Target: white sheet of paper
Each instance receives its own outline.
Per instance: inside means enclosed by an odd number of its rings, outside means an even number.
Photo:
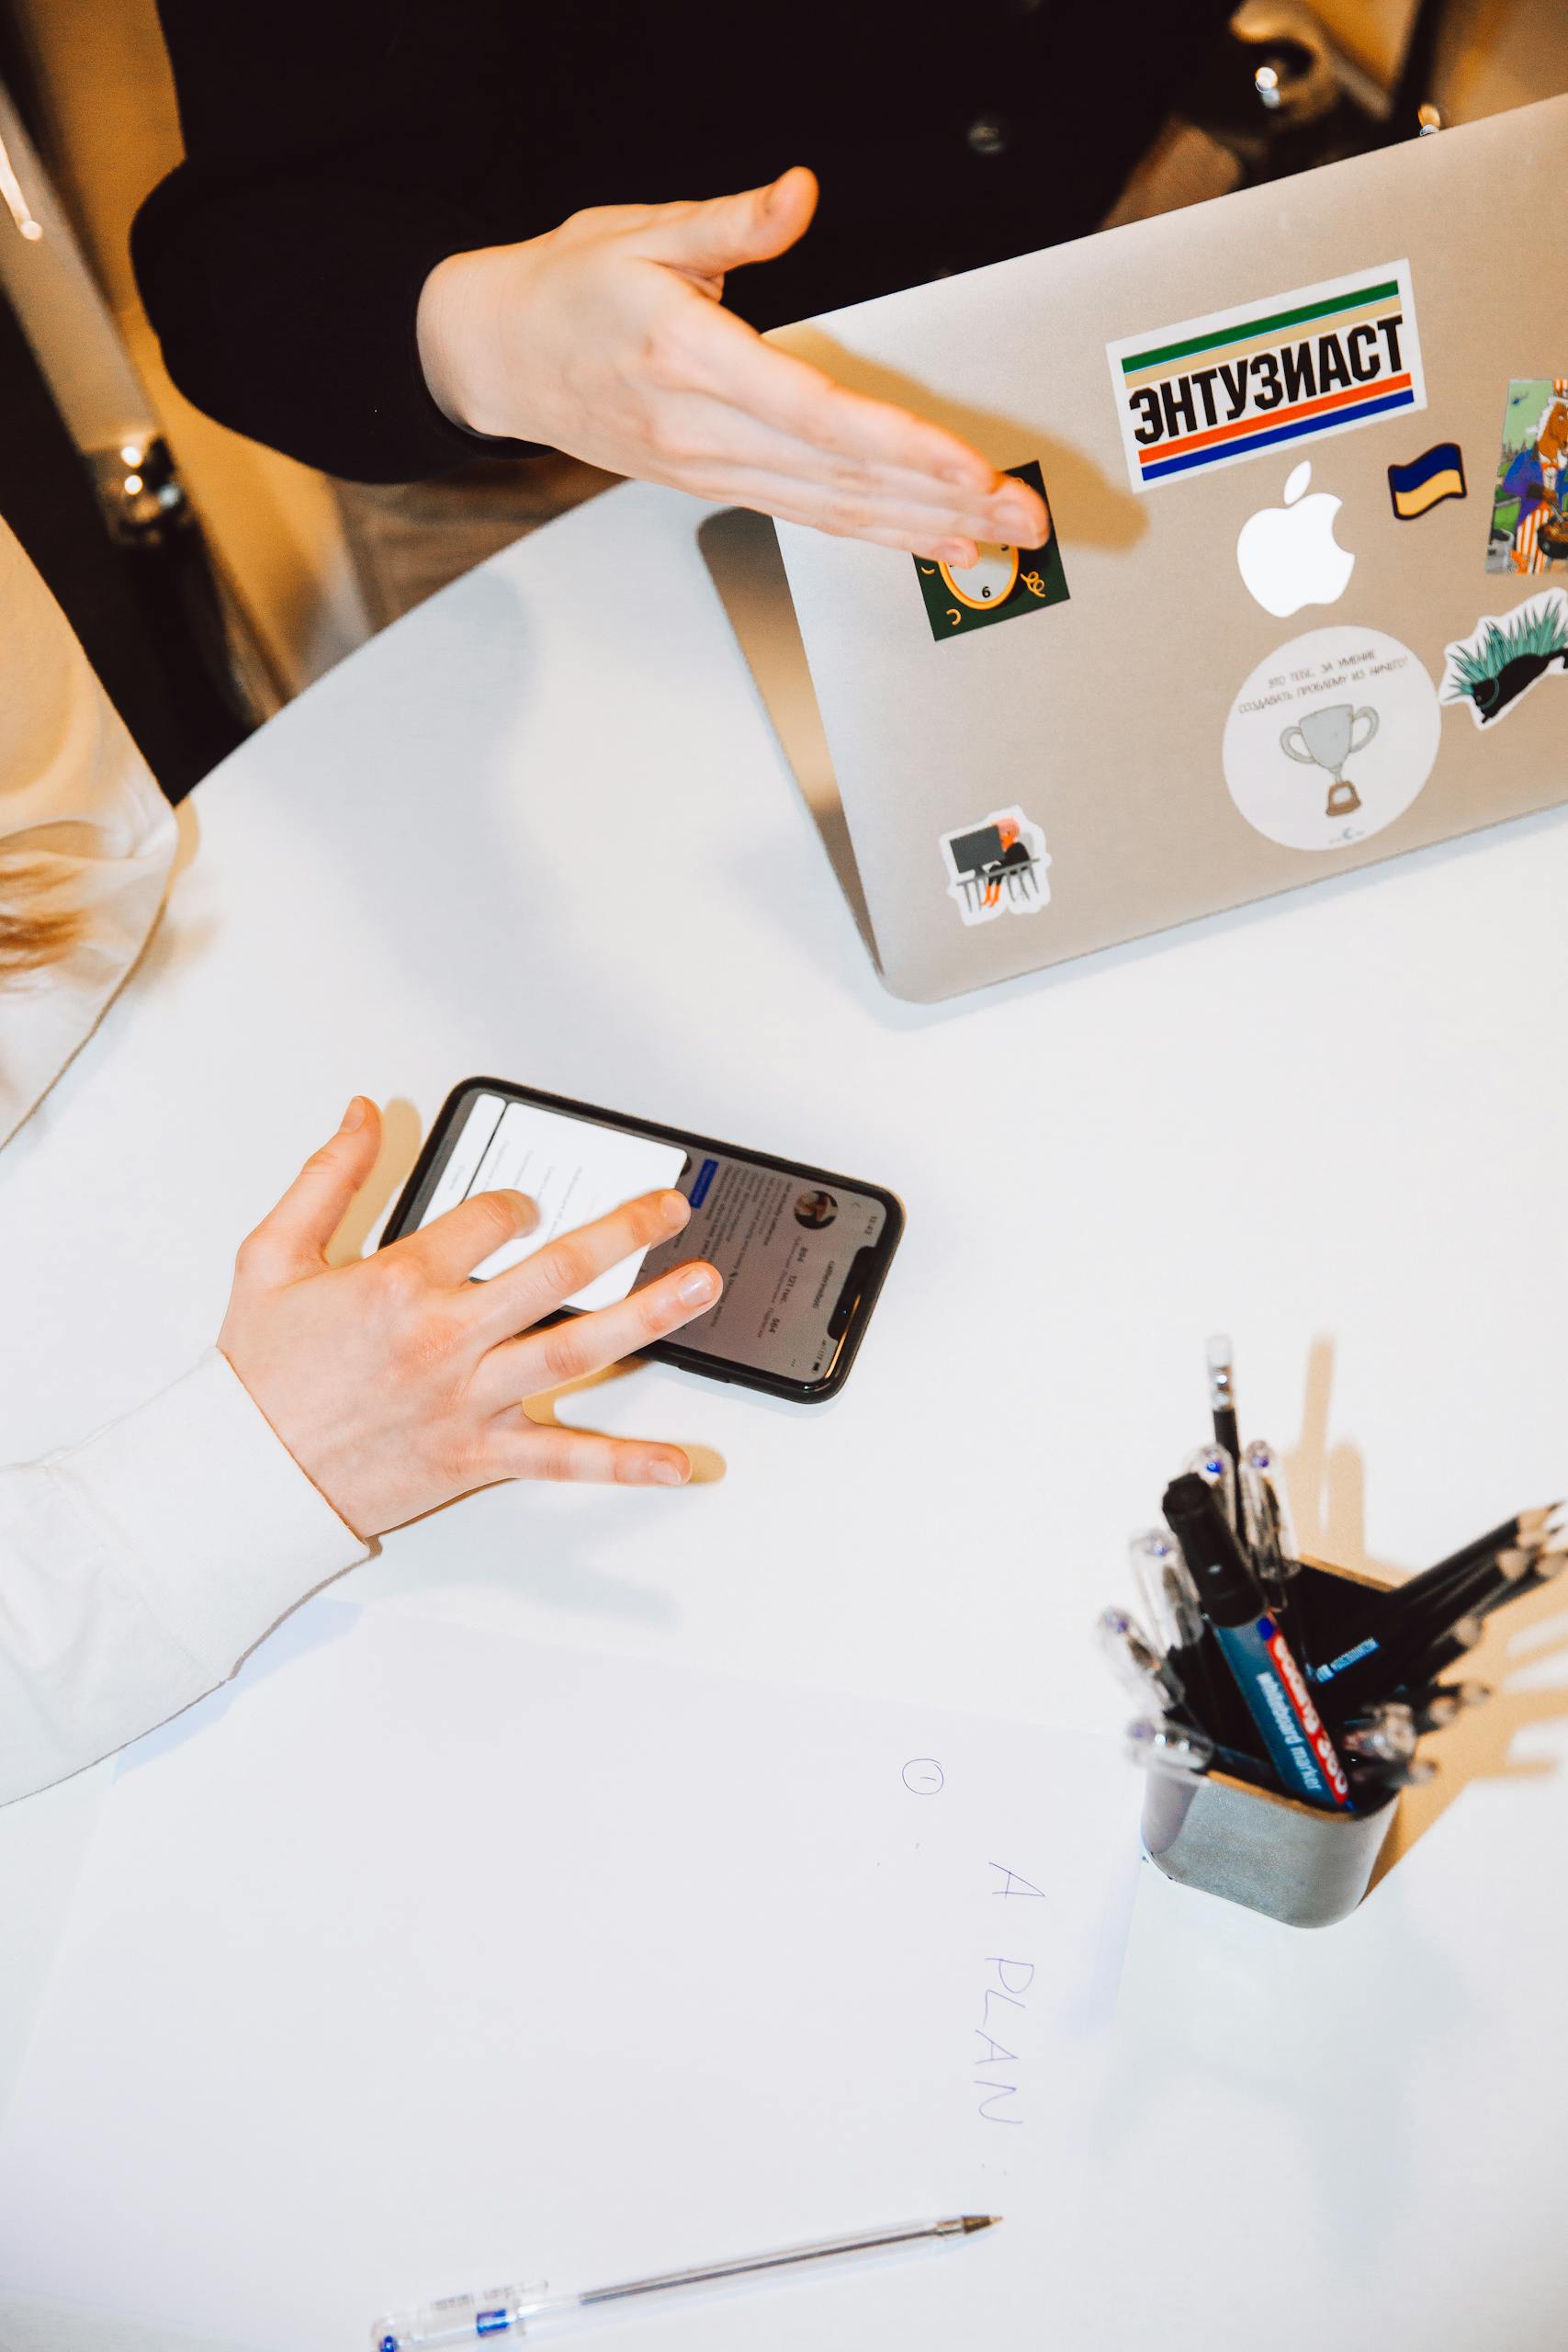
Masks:
[[[686,1157],[681,1147],[567,1116],[540,1106],[482,1094],[474,1101],[421,1220],[422,1227],[476,1192],[512,1188],[529,1195],[540,1209],[540,1223],[531,1234],[499,1248],[473,1271],[486,1280],[525,1260],[562,1232],[589,1223],[649,1190],[675,1185]],[[571,1296],[565,1304],[587,1312],[615,1304],[628,1295],[647,1253],[638,1250]]]
[[[1116,1756],[1042,1731],[620,1662],[326,1599],[300,1612],[228,1689],[132,1750],[109,1796],[21,2082],[0,2134],[0,2286],[297,2352],[361,2347],[378,2312],[502,2281],[546,2278],[561,2290],[945,2211],[1002,2211],[1010,2226],[933,2256],[814,2275],[733,2298],[641,2312],[614,2334],[633,2348],[948,2352],[960,2341],[1038,2352],[1041,2291],[1060,2266],[1055,2238],[1106,2052],[1134,1877],[1136,1782]]]

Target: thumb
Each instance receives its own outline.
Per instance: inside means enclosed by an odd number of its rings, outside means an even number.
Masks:
[[[374,1164],[380,1143],[381,1120],[376,1104],[358,1095],[351,1102],[334,1136],[312,1155],[289,1188],[248,1239],[247,1254],[280,1281],[321,1269],[326,1248]]]
[[[785,251],[802,236],[815,214],[818,192],[816,175],[804,166],[795,166],[769,186],[694,204],[665,207],[645,235],[644,246],[653,258],[698,277],[720,277],[734,267],[771,259]]]

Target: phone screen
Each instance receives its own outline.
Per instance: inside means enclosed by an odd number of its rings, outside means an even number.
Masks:
[[[887,1204],[875,1195],[756,1160],[650,1136],[531,1102],[480,1091],[460,1118],[417,1220],[422,1227],[474,1193],[512,1187],[537,1202],[541,1219],[534,1232],[496,1250],[474,1272],[484,1280],[525,1259],[558,1234],[592,1220],[643,1192],[665,1186],[683,1191],[692,1205],[691,1223],[674,1239],[624,1260],[565,1303],[583,1312],[612,1305],[677,1264],[703,1257],[717,1267],[726,1285],[716,1306],[675,1335],[680,1347],[796,1382],[810,1383],[831,1364],[844,1319],[837,1311],[858,1255],[882,1239]]]

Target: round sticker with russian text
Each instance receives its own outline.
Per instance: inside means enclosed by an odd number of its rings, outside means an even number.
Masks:
[[[1223,756],[1226,784],[1238,811],[1260,834],[1288,848],[1319,852],[1351,845],[1385,829],[1413,805],[1434,768],[1442,729],[1437,690],[1427,672],[1408,647],[1377,630],[1337,625],[1294,638],[1260,663],[1246,682],[1232,707],[1224,732]]]

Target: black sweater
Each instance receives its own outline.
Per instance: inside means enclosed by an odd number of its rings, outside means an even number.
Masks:
[[[414,345],[417,296],[430,269],[451,252],[533,236],[585,205],[727,195],[805,162],[820,176],[822,205],[802,245],[782,259],[731,275],[725,300],[760,328],[1083,233],[1100,219],[1167,107],[1174,85],[1230,11],[1225,0],[795,0],[780,13],[704,0],[660,9],[642,0],[277,0],[246,11],[204,0],[160,0],[179,98],[186,159],[143,203],[131,236],[138,281],[175,381],[194,402],[231,426],[333,473],[366,481],[416,480],[516,444],[479,443],[446,421],[425,389]]]

